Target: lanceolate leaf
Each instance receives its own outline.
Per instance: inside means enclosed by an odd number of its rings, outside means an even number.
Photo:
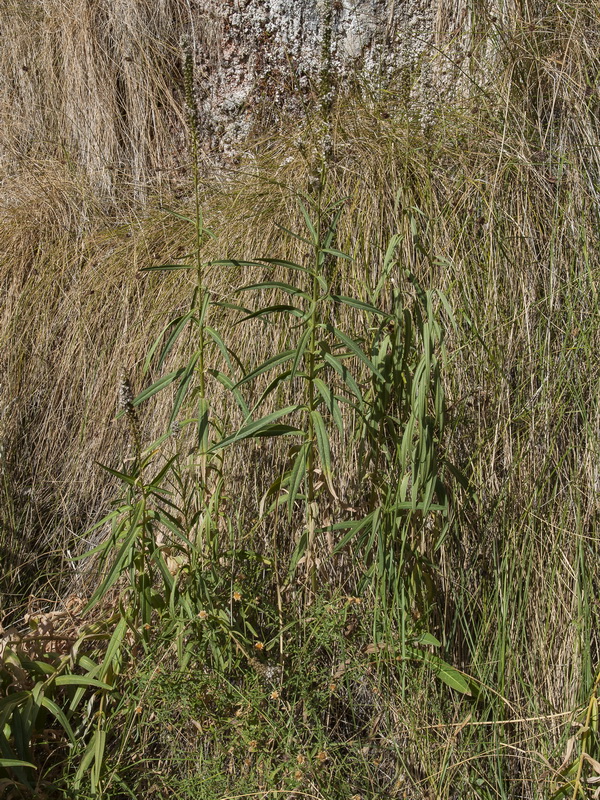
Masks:
[[[275,281],[268,281],[244,286],[237,291],[241,292],[245,291],[268,290],[279,290],[284,292],[293,296],[299,296],[304,298],[308,301],[311,297],[307,293],[297,287],[283,282]]]
[[[337,427],[342,435],[344,432],[343,420],[337,399],[331,390],[321,378],[314,378],[314,384],[325,403],[326,408],[329,410]]]
[[[362,310],[370,314],[383,317],[385,319],[394,319],[391,315],[376,307],[368,303],[353,298],[340,295],[331,295],[331,299],[341,304],[353,307],[357,309]]]
[[[329,439],[322,416],[318,410],[313,410],[310,414],[315,434],[322,469],[330,492],[333,498],[337,500],[337,495],[333,486],[331,460]]]
[[[162,377],[150,386],[137,395],[133,402],[133,406],[137,406],[168,386],[185,372],[185,368],[181,368]]]
[[[308,449],[310,446],[310,442],[304,442],[299,449],[289,474],[288,498],[287,502],[288,508],[288,519],[291,519],[296,499],[305,474]]]
[[[127,521],[129,530],[114,561],[112,566],[102,582],[95,592],[85,608],[84,613],[87,613],[104,595],[120,576],[127,559],[131,555],[131,550],[138,535],[140,530],[139,525],[142,509],[142,504],[138,504],[134,514],[131,519]]]
[[[35,765],[29,762],[17,759],[8,758],[4,758],[0,757],[0,768],[6,768],[27,767],[33,769],[38,769]]]
[[[327,325],[328,328],[336,337],[342,343],[364,363],[369,369],[371,373],[381,380],[383,380],[383,377],[377,368],[355,341],[331,325]]]
[[[211,448],[211,452],[215,452],[235,442],[254,437],[268,435],[269,430],[275,430],[278,435],[300,432],[299,429],[291,426],[279,426],[273,429],[273,423],[285,416],[298,410],[301,406],[293,405],[273,412],[262,418],[242,427],[237,433],[229,436],[217,443]]]
[[[193,270],[197,268],[193,265],[179,264],[163,264],[161,265],[144,267],[139,270],[143,272],[160,271],[168,271],[189,270]]]
[[[323,355],[324,361],[330,365],[342,378],[347,385],[358,400],[360,405],[364,404],[362,394],[354,378],[345,365],[343,365],[339,359],[329,353],[325,352]]]
[[[268,359],[239,381],[234,387],[236,389],[242,385],[251,381],[261,374],[284,363],[294,356],[296,349],[290,349],[276,355]]]

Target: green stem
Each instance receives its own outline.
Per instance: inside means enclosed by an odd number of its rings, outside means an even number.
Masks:
[[[315,405],[315,387],[316,345],[317,327],[319,323],[319,316],[317,311],[319,295],[319,283],[317,277],[321,262],[321,191],[319,191],[316,231],[316,241],[314,247],[314,273],[312,281],[312,312],[310,318],[310,339],[308,359],[308,374],[307,405],[309,414],[307,436],[309,444],[307,459],[307,489],[306,512],[307,536],[307,553],[306,557],[309,588],[309,596],[314,598],[316,591],[316,573],[314,553],[314,545],[316,525],[315,490],[314,470],[315,466],[315,433],[312,415]]]

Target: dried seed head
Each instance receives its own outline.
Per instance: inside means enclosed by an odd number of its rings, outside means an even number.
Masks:
[[[195,88],[194,73],[194,45],[188,35],[181,35],[180,44],[184,85],[184,93],[188,124],[192,135],[197,137],[199,128],[199,109],[197,92]]]
[[[182,429],[182,426],[180,422],[176,421],[174,421],[171,426],[171,434],[174,438],[178,438],[181,433]]]
[[[130,382],[127,373],[122,372],[119,388],[119,408],[129,414],[133,412],[133,395]]]

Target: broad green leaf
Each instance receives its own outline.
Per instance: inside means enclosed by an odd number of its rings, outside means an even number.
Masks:
[[[415,643],[437,647],[441,646],[441,642],[437,638],[428,632],[424,632],[419,635],[415,641]]]
[[[445,683],[451,688],[463,694],[470,696],[471,690],[467,681],[463,675],[457,670],[438,657],[429,659],[429,661],[437,677]]]

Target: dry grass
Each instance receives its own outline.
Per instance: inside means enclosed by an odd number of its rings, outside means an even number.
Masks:
[[[445,646],[455,662],[488,687],[471,708],[433,697],[415,682],[409,722],[404,701],[393,700],[380,720],[382,739],[408,742],[405,763],[425,796],[450,797],[459,778],[475,797],[538,797],[551,772],[543,759],[558,763],[572,714],[585,702],[598,666],[597,541],[600,438],[598,298],[598,37],[598,3],[563,3],[515,4],[498,20],[482,8],[467,71],[478,74],[493,45],[495,70],[483,88],[473,83],[464,101],[437,107],[435,125],[424,133],[418,117],[394,93],[376,102],[347,97],[335,107],[330,124],[333,148],[329,190],[347,200],[336,243],[355,259],[338,273],[339,287],[360,297],[365,275],[376,276],[389,235],[402,233],[401,259],[426,284],[446,291],[460,324],[448,341],[450,359],[446,377],[452,417],[451,458],[468,473],[476,494],[472,503],[459,509],[455,531],[439,553]],[[0,305],[0,440],[4,452],[0,543],[10,552],[13,582],[5,585],[5,602],[13,615],[37,572],[36,591],[52,599],[72,583],[67,551],[81,550],[83,530],[105,511],[114,489],[95,462],[118,464],[126,454],[126,433],[114,419],[119,370],[126,366],[138,384],[149,343],[189,296],[187,278],[140,275],[140,267],[171,261],[189,252],[193,231],[152,206],[124,209],[106,199],[123,162],[127,179],[146,187],[172,153],[182,117],[172,100],[170,57],[185,15],[182,3],[115,4],[112,42],[98,40],[97,14],[109,13],[103,3],[57,3],[6,6],[0,18],[16,35],[36,22],[37,39],[24,51],[25,35],[6,36],[0,63],[20,101],[36,113],[18,120],[4,93],[1,149],[11,165],[4,180],[0,235],[0,284],[6,287]],[[206,257],[301,256],[300,247],[274,226],[302,229],[295,193],[306,187],[322,133],[319,120],[309,118],[300,131],[292,119],[287,133],[252,142],[239,171],[226,177],[205,176],[205,219],[218,235]],[[231,336],[246,366],[263,359],[284,330],[267,335],[259,324]],[[206,280],[215,297],[225,300],[249,277],[214,268]],[[156,403],[141,417],[147,442],[165,431],[169,404]],[[120,97],[105,95],[116,82],[113,68],[133,54]],[[237,487],[247,503],[256,502],[265,483]],[[378,692],[396,692],[381,672],[367,676]],[[343,485],[352,485],[354,461],[339,464]],[[247,471],[246,453],[228,467],[240,479]],[[141,48],[150,29],[154,48]]]

